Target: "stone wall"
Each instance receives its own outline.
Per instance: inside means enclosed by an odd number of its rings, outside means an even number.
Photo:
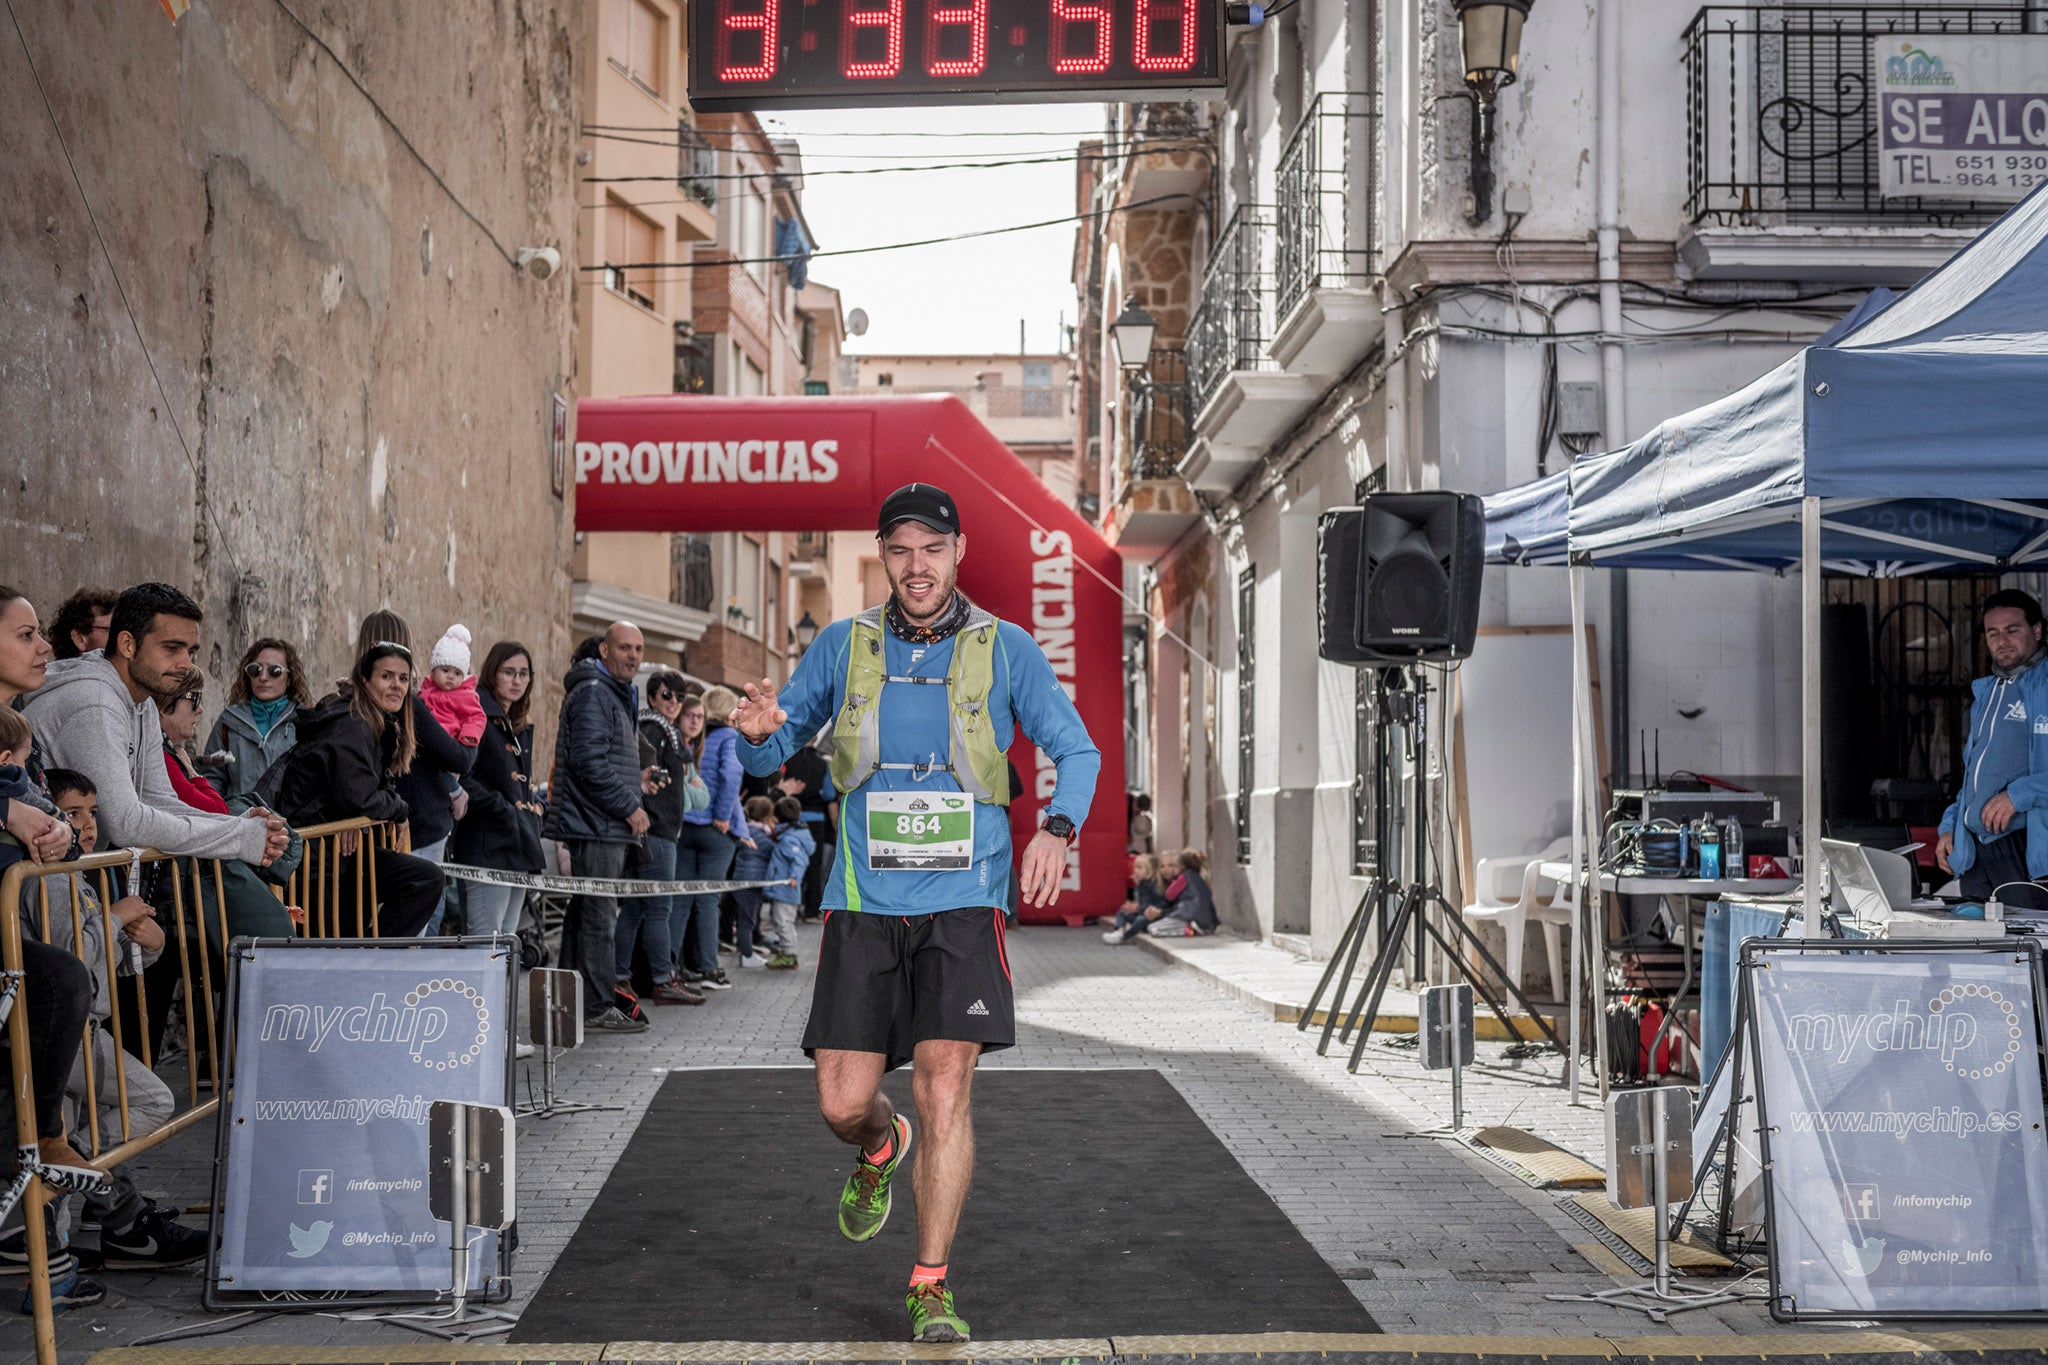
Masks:
[[[27,44],[0,43],[0,107],[11,153],[0,166],[0,417],[4,579],[27,590],[46,617],[74,586],[164,579],[187,587],[209,609],[204,665],[219,678],[252,635],[273,633],[301,642],[318,679],[342,672],[360,615],[386,604],[407,617],[423,647],[456,618],[473,628],[476,664],[490,640],[516,635],[536,651],[537,674],[554,687],[567,652],[569,507],[551,492],[549,424],[555,394],[574,406],[575,207],[573,161],[585,27],[580,0],[200,0],[175,27],[153,6],[44,0],[14,7]],[[544,244],[563,250],[563,270],[544,283],[516,272],[511,253]]]

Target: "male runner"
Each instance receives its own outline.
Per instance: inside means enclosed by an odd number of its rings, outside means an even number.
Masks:
[[[884,501],[877,532],[891,600],[822,630],[779,697],[767,678],[733,712],[743,766],[759,776],[773,772],[824,723],[834,724],[832,774],[842,802],[805,1051],[815,1059],[821,1114],[835,1134],[859,1152],[840,1199],[839,1230],[857,1243],[879,1234],[891,1210],[890,1180],[911,1144],[911,1125],[880,1091],[885,1071],[914,1060],[913,1095],[923,1136],[912,1179],[918,1215],[917,1256],[906,1301],[915,1342],[956,1342],[970,1337],[945,1281],[950,1250],[975,1158],[969,1092],[980,1053],[1014,1045],[1014,1006],[1002,936],[1011,858],[1006,751],[1019,725],[1057,766],[1057,786],[1043,825],[1021,855],[1022,895],[1035,906],[1056,901],[1070,844],[1091,802],[1101,759],[1070,699],[1031,634],[974,606],[955,586],[965,544],[954,499],[933,485],[913,482]]]

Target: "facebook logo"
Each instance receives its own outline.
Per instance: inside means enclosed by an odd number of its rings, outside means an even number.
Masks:
[[[1881,1202],[1878,1187],[1873,1184],[1844,1184],[1841,1188],[1845,1214],[1850,1219],[1859,1222],[1874,1222],[1880,1218]]]
[[[301,1169],[298,1176],[298,1193],[297,1202],[302,1205],[322,1205],[331,1203],[333,1195],[333,1171],[326,1169]]]

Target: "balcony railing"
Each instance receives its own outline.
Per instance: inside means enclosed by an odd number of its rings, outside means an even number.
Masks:
[[[1271,331],[1274,282],[1267,251],[1271,230],[1271,209],[1248,205],[1237,208],[1220,231],[1204,273],[1201,297],[1192,321],[1187,349],[1190,411],[1197,414],[1231,372],[1275,369],[1265,347]]]
[[[1129,455],[1120,488],[1141,480],[1177,478],[1177,468],[1186,452],[1190,417],[1186,353],[1179,349],[1155,348],[1150,352],[1146,382],[1131,391],[1132,426]]]
[[[686,122],[678,120],[679,163],[677,179],[678,187],[692,200],[706,207],[715,207],[717,203],[717,156],[715,146]]]
[[[1705,6],[1696,14],[1685,34],[1689,220],[1728,226],[1888,222],[1954,225],[1988,221],[2009,206],[1982,202],[1882,197],[1880,186],[1873,45],[1896,33],[2025,33],[2038,4],[1929,4]]]
[[[1379,242],[1378,96],[1367,92],[1325,92],[1317,95],[1283,150],[1279,163],[1275,247],[1278,314],[1283,317],[1313,288],[1363,288],[1377,271]]]

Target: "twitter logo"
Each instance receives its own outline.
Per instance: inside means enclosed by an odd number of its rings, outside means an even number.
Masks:
[[[314,1221],[308,1229],[302,1229],[294,1223],[290,1227],[289,1234],[293,1249],[286,1254],[299,1260],[317,1256],[324,1248],[334,1225],[331,1221]]]
[[[1866,1238],[1859,1244],[1844,1237],[1841,1243],[1843,1267],[1866,1279],[1873,1274],[1881,1263],[1887,1242],[1885,1238]]]

